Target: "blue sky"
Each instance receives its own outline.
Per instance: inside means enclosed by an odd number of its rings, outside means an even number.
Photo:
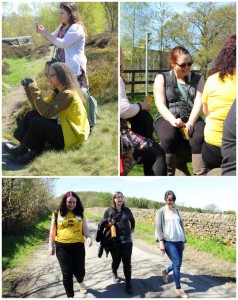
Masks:
[[[74,177],[70,178],[61,178],[55,181],[55,195],[58,196],[70,190],[78,192],[83,191],[87,191],[108,192],[112,193],[119,190],[126,196],[142,197],[150,200],[163,201],[164,193],[168,190],[173,190],[177,197],[177,204],[199,208],[203,208],[207,205],[214,204],[221,210],[235,210],[237,195],[237,180],[232,177]]]

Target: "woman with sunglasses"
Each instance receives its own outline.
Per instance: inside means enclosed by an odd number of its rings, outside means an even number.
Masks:
[[[25,91],[33,109],[27,112],[14,133],[14,137],[21,143],[17,146],[13,146],[10,144],[5,144],[5,150],[9,153],[17,157],[17,161],[22,164],[27,164],[43,152],[46,141],[55,150],[69,149],[77,146],[83,143],[88,138],[90,129],[86,110],[84,106],[84,98],[80,89],[76,78],[72,69],[67,64],[58,62],[51,65],[49,70],[48,79],[49,83],[54,89],[50,96],[44,99],[41,92],[36,83],[33,79],[29,78],[22,81]]]
[[[76,3],[70,2],[61,2],[60,5],[60,17],[61,25],[52,33],[47,32],[43,25],[36,25],[36,31],[47,41],[51,43],[57,47],[55,57],[58,62],[64,62],[70,66],[73,70],[75,74],[78,79],[80,87],[88,88],[88,80],[86,74],[86,66],[87,60],[84,52],[85,48],[86,29],[83,23],[77,7]]]
[[[59,262],[63,277],[63,283],[68,298],[74,298],[73,280],[73,276],[75,276],[79,285],[79,289],[81,293],[86,294],[87,289],[83,281],[85,274],[85,246],[84,248],[85,238],[89,247],[92,246],[92,241],[88,227],[84,215],[84,208],[78,195],[73,192],[67,192],[63,197],[58,209],[52,214],[52,221],[49,238],[49,251],[50,255],[54,255],[56,252],[56,256]]]
[[[184,248],[184,244],[186,241],[184,229],[182,220],[178,211],[174,206],[176,197],[173,191],[169,190],[165,194],[164,198],[166,205],[158,210],[156,217],[155,238],[159,243],[160,249],[162,253],[166,253],[172,262],[172,264],[166,269],[162,271],[162,279],[165,284],[169,283],[169,278],[168,274],[173,271],[176,289],[175,291],[178,296],[182,298],[188,298],[188,295],[181,289],[180,280],[180,269],[181,267]]]
[[[193,171],[194,175],[206,175],[206,169],[201,156],[201,150],[204,139],[203,133],[205,124],[201,117],[199,116],[202,109],[202,95],[204,84],[203,76],[191,71],[192,62],[192,58],[188,50],[180,46],[176,46],[171,52],[169,60],[169,66],[171,70],[163,73],[156,76],[154,84],[154,93],[155,101],[158,111],[154,125],[156,133],[166,154],[167,176],[174,176],[176,165],[176,155],[178,147],[182,144],[183,132],[185,131],[185,137],[188,141],[191,149]]]
[[[131,233],[133,233],[135,228],[135,220],[131,211],[128,207],[125,206],[124,195],[118,191],[114,193],[112,199],[112,203],[111,207],[106,210],[103,217],[103,221],[108,221],[104,222],[106,227],[110,228],[111,234],[111,240],[109,248],[112,258],[112,279],[115,284],[120,281],[117,271],[122,260],[123,265],[123,269],[126,281],[126,285],[125,287],[126,291],[129,295],[133,294],[131,283],[131,265],[132,245],[133,247]],[[115,229],[115,233],[114,230],[111,229]]]

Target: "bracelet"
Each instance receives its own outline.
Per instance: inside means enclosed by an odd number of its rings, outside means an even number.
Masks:
[[[139,105],[140,109],[140,112],[142,110],[142,106],[141,103],[136,103]]]

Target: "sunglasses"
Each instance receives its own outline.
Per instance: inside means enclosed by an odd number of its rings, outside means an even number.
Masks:
[[[167,199],[167,202],[175,202],[175,200],[173,199]]]
[[[179,66],[181,68],[185,68],[186,66],[191,67],[193,63],[191,60],[191,62],[179,64],[175,62],[175,64]]]

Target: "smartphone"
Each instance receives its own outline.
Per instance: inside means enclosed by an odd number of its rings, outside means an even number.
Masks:
[[[34,22],[35,27],[38,27],[39,25],[39,23],[38,22]]]

